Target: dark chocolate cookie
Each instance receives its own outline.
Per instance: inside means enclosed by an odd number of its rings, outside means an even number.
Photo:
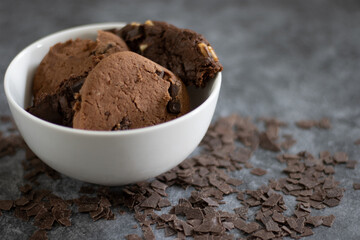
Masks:
[[[216,73],[220,72],[223,68],[218,59],[214,50],[206,39],[201,35],[191,30],[178,28],[168,23],[148,20],[144,24],[134,23],[129,24],[119,30],[114,30],[114,32],[124,39],[131,51],[136,52],[154,61],[170,70],[176,75],[181,78],[186,85],[194,85],[198,87],[204,87],[209,80],[215,77]]]

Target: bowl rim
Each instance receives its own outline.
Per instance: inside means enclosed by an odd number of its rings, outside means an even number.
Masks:
[[[162,123],[141,128],[118,131],[92,130],[76,129],[55,124],[49,122],[39,118],[31,114],[17,104],[12,95],[10,89],[10,70],[15,67],[15,62],[24,56],[23,55],[32,48],[37,48],[41,43],[59,35],[66,34],[72,32],[89,30],[90,31],[124,26],[127,23],[121,22],[111,22],[107,23],[99,23],[83,25],[78,26],[62,30],[48,35],[28,45],[17,54],[10,63],[5,73],[4,80],[4,86],[5,94],[9,104],[10,104],[24,117],[31,121],[48,128],[51,128],[55,131],[61,131],[66,133],[82,135],[105,136],[117,136],[141,134],[169,127],[177,124],[190,118],[200,112],[210,104],[216,96],[218,91],[220,90],[222,78],[222,73],[218,72],[213,80],[214,82],[209,95],[204,102],[189,112],[175,119]]]

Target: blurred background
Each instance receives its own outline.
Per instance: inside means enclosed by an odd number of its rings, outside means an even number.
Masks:
[[[221,95],[217,114],[225,115],[232,111],[238,111],[247,115],[282,115],[287,118],[298,117],[305,114],[311,117],[319,117],[316,112],[326,111],[330,105],[334,110],[353,112],[345,101],[360,101],[358,78],[359,74],[360,1],[288,1],[284,0],[266,1],[228,1],[174,1],[114,1],[108,0],[96,1],[92,0],[68,1],[59,0],[51,1],[37,1],[1,0],[0,5],[0,26],[2,30],[0,37],[0,75],[3,76],[10,61],[17,53],[32,42],[53,32],[79,25],[104,22],[126,22],[137,21],[142,22],[148,19],[167,21],[179,27],[192,29],[204,35],[214,47],[224,67],[223,78],[223,90]],[[4,101],[3,84],[0,84],[0,111],[8,113],[8,108]],[[302,108],[301,114],[296,108]],[[317,111],[313,111],[315,103]]]
[[[224,67],[223,74],[223,83],[217,108],[215,118],[228,115],[234,112],[254,119],[263,116],[276,117],[291,124],[287,130],[297,135],[298,142],[294,151],[307,150],[314,153],[327,149],[334,151],[346,150],[352,159],[359,159],[360,153],[359,148],[352,143],[360,136],[360,1],[354,0],[313,1],[295,0],[276,0],[270,1],[248,0],[210,0],[206,1],[184,0],[155,1],[137,0],[130,1],[94,0],[67,1],[61,0],[48,1],[44,0],[22,1],[18,0],[0,0],[0,114],[10,114],[3,89],[3,77],[7,67],[16,54],[28,45],[42,37],[60,30],[80,25],[107,22],[143,22],[147,19],[165,21],[182,28],[188,28],[203,34],[211,43]],[[336,176],[347,190],[341,206],[327,210],[326,214],[334,214],[339,218],[336,226],[330,229],[320,229],[309,239],[360,239],[357,229],[360,212],[359,193],[354,193],[351,186],[353,180],[360,180],[359,166],[350,173],[341,170]],[[22,178],[21,167],[17,158],[17,163],[0,163],[0,181],[15,185],[5,191],[0,187],[0,196],[4,198],[17,197],[16,184],[21,184]],[[301,132],[294,127],[294,122],[303,119],[319,119],[326,116],[331,120],[333,128],[329,131]],[[34,229],[10,217],[0,219],[0,225],[19,229],[13,232],[17,239],[30,235]],[[91,226],[83,225],[75,231],[80,235],[72,235],[65,228],[51,234],[53,238],[61,236],[79,236],[93,227],[101,229],[103,224]],[[56,183],[55,189],[61,193],[72,193],[76,187],[64,188],[65,181],[68,186],[82,186],[79,182],[68,179]],[[89,221],[87,217],[80,217],[74,222]],[[3,175],[10,170],[12,175]],[[270,156],[265,154],[259,158]],[[269,168],[274,165],[268,163]]]

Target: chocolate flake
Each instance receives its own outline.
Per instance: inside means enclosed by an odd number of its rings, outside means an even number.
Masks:
[[[252,169],[250,173],[257,176],[262,176],[266,174],[267,172],[266,170],[259,168],[255,168],[253,169]]]
[[[282,195],[278,194],[272,194],[263,204],[263,206],[274,207],[280,200],[281,198],[282,200]]]
[[[28,216],[26,211],[24,210],[22,210],[18,207],[16,207],[14,212],[14,216],[24,221],[28,221],[29,220],[29,216]]]
[[[260,230],[252,234],[252,236],[257,237],[263,240],[274,239],[275,235],[271,232],[270,231],[266,231],[263,229]]]
[[[240,218],[245,219],[243,220],[247,220],[247,216],[249,208],[248,206],[243,206],[239,208],[236,208],[235,207],[234,212],[240,216]]]
[[[169,237],[175,235],[177,232],[178,231],[172,228],[167,226],[166,228],[165,226],[165,237]]]
[[[156,239],[154,234],[150,226],[144,225],[141,227],[144,235],[145,240],[154,240]]]
[[[222,225],[219,218],[215,217],[205,218],[202,223],[198,227],[194,228],[194,231],[202,233],[217,233],[217,234],[221,233],[225,231],[225,229]]]
[[[38,227],[40,229],[45,229],[49,230],[51,229],[55,219],[54,218],[51,212],[44,208],[42,208],[37,214],[34,219],[34,225]]]
[[[142,238],[136,234],[130,234],[124,237],[126,238],[124,239],[129,240],[142,240]]]
[[[0,200],[0,210],[3,210],[8,211],[13,207],[14,201],[12,200]]]
[[[35,231],[33,235],[28,239],[30,240],[46,240],[48,239],[47,234],[45,230],[38,230],[36,231]]]
[[[184,211],[185,215],[188,220],[194,219],[198,219],[203,220],[204,218],[203,212],[202,212],[200,208],[186,208]]]
[[[285,219],[284,215],[283,215],[277,211],[274,211],[272,216],[273,220],[279,223],[285,223]]]
[[[266,231],[273,232],[280,232],[281,230],[276,222],[274,222],[270,216],[265,217],[265,216],[261,218],[262,223],[265,225],[266,229]]]
[[[58,205],[56,206],[54,206],[51,211],[52,211],[52,214],[57,222],[62,225],[65,226],[71,226],[70,215],[71,217],[71,210],[62,207]]]
[[[340,202],[341,201],[335,198],[329,198],[327,199],[326,199],[323,201],[327,206],[332,207],[338,206]]]
[[[239,186],[244,183],[243,182],[243,181],[238,179],[232,178],[228,178],[230,179],[226,180],[227,183],[232,185],[235,186]]]
[[[159,202],[161,198],[160,195],[155,192],[151,194],[150,197],[146,198],[140,205],[141,207],[150,208],[156,208],[158,203]]]
[[[360,190],[360,181],[359,183],[355,182],[353,184],[353,189],[356,190]]]
[[[333,157],[336,163],[346,163],[348,160],[348,155],[344,152],[336,152]]]
[[[325,216],[322,218],[323,222],[322,225],[329,227],[331,227],[333,223],[335,220],[335,216],[333,215],[328,215],[330,216]]]
[[[279,144],[275,142],[267,132],[264,132],[259,135],[260,145],[260,147],[266,150],[268,150],[272,151],[277,152],[281,151],[280,146]]]
[[[309,224],[310,224],[315,227],[317,227],[321,225],[322,225],[323,221],[323,217],[321,216],[307,216],[306,218],[306,222],[304,223]]]
[[[255,222],[252,222],[248,224],[242,229],[240,229],[249,234],[252,233],[257,230],[260,229],[260,225],[259,224]]]
[[[167,207],[172,205],[171,204],[169,200],[165,198],[161,198],[158,203],[158,207],[161,208]]]
[[[309,129],[315,126],[316,126],[316,121],[310,120],[300,120],[302,121],[297,121],[296,124],[297,127],[304,129]]]
[[[315,233],[310,229],[312,228],[306,227],[305,226],[303,233],[299,236],[304,237],[305,237],[313,235]]]
[[[346,168],[353,169],[355,169],[356,165],[357,165],[357,161],[355,160],[349,160],[346,164]]]

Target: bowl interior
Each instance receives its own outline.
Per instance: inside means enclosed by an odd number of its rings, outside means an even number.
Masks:
[[[32,87],[33,77],[37,68],[41,61],[48,52],[50,47],[60,42],[64,42],[70,39],[74,39],[78,38],[95,40],[97,35],[97,30],[104,30],[114,28],[121,28],[125,23],[108,23],[106,24],[96,24],[83,27],[78,27],[58,32],[37,41],[26,48],[14,58],[7,71],[5,81],[5,87],[8,91],[8,95],[20,108],[25,109],[32,105]],[[191,106],[191,110],[195,109],[207,99],[212,91],[214,86],[214,78],[205,88],[187,87],[189,93]]]

